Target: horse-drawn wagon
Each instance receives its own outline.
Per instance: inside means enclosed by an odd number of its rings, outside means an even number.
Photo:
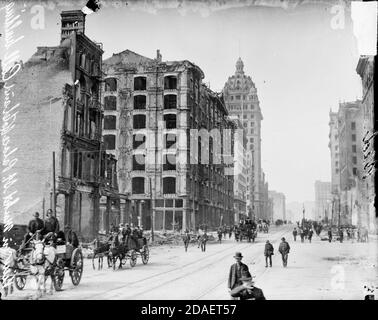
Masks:
[[[149,259],[149,249],[147,244],[147,240],[145,237],[137,238],[131,235],[126,235],[125,238],[122,234],[114,233],[110,239],[110,245],[109,250],[107,255],[109,267],[112,267],[115,271],[116,267],[117,260],[119,260],[119,268],[126,264],[128,259],[131,267],[135,267],[138,257],[141,257],[143,264],[147,264]]]

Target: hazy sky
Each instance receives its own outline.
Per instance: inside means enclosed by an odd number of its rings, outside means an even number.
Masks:
[[[251,76],[256,85],[263,115],[262,128],[262,165],[271,189],[285,193],[288,202],[314,200],[314,180],[330,181],[330,156],[328,147],[329,119],[329,109],[338,109],[338,102],[353,100],[362,96],[360,79],[355,70],[358,60],[357,45],[353,34],[350,12],[346,7],[344,29],[331,29],[331,19],[335,16],[331,11],[331,5],[308,4],[292,9],[285,9],[269,7],[246,7],[214,11],[205,17],[198,11],[188,9],[184,16],[175,9],[161,9],[154,13],[134,9],[129,6],[116,9],[111,6],[87,17],[86,35],[95,41],[104,43],[104,59],[115,53],[128,49],[154,59],[159,48],[164,60],[191,60],[205,72],[205,82],[210,82],[211,89],[220,92],[229,76],[234,73],[236,60],[242,57],[246,74]],[[23,23],[18,32],[26,37],[22,41],[22,59],[26,61],[36,51],[36,46],[55,45],[59,44],[60,9],[80,9],[81,5],[75,5],[46,10],[45,30],[33,30],[30,26],[31,12],[30,3],[23,14]]]

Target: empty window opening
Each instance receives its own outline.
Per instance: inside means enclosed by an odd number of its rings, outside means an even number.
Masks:
[[[164,98],[164,109],[176,109],[177,107],[177,96],[175,95],[165,95]]]
[[[117,98],[114,96],[106,96],[104,100],[104,110],[116,110],[117,108]]]
[[[146,109],[146,96],[142,95],[136,95],[138,96],[134,96],[134,109]]]
[[[135,77],[134,80],[134,90],[146,90],[146,77]]]
[[[108,115],[104,117],[104,129],[107,130],[115,130],[116,128],[116,116],[110,115]]]
[[[115,150],[115,144],[116,136],[114,135],[104,135],[104,139],[105,149],[108,150]]]
[[[144,194],[144,178],[142,177],[134,177],[132,180],[132,193],[135,194]]]
[[[172,129],[176,128],[176,115],[174,114],[166,114],[168,115],[164,115],[164,119],[166,126],[167,129]]]
[[[116,91],[117,89],[117,80],[114,78],[108,78],[106,79],[105,80],[105,91]]]
[[[141,154],[137,154],[139,155],[133,155],[133,170],[140,170],[144,171],[145,169],[145,156]]]
[[[164,89],[177,89],[177,77],[175,76],[166,76],[164,79]]]
[[[144,115],[134,115],[133,118],[133,128],[136,129],[141,129],[146,128],[146,116]]]
[[[166,177],[164,178],[163,179],[163,194],[174,194],[176,191],[176,179],[173,177]]]

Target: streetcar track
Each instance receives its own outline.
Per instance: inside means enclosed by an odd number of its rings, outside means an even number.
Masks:
[[[203,262],[203,261],[225,252],[225,250],[221,251],[219,251],[212,254],[208,255],[201,260],[197,260],[186,264],[182,266],[174,268],[173,269],[155,274],[146,278],[127,283],[107,291],[106,293],[118,290],[131,285],[138,284],[147,280],[161,276],[178,270],[183,269],[194,264]],[[172,281],[177,280],[183,277],[191,274],[199,270],[201,270],[208,266],[213,264],[213,262],[210,262],[212,263],[206,265],[206,266],[191,272],[185,274],[177,278],[164,282],[158,286],[156,286],[150,289],[149,290],[152,290],[157,288],[167,283]],[[94,295],[88,296],[82,299],[89,299],[98,296],[103,296],[103,293],[99,293]],[[226,251],[233,250],[240,245],[237,243],[231,247],[226,249]],[[252,244],[248,242],[248,246],[247,243],[243,248],[243,249]],[[137,296],[142,294],[148,290],[144,291],[144,292],[134,295],[132,296]]]
[[[211,262],[195,270],[186,273],[179,276],[175,278],[164,281],[155,286],[148,289],[143,290],[143,291],[136,294],[133,294],[133,298],[142,295],[146,293],[157,289],[164,285],[169,284],[175,281],[182,279],[187,276],[191,275],[207,268],[212,265],[215,262]],[[237,244],[233,246],[217,253],[225,253],[225,252],[235,248],[235,247],[239,245]],[[242,250],[249,247],[252,243],[247,242],[243,247],[244,248],[239,248],[239,250]],[[224,283],[224,278],[221,283],[218,284],[214,287],[218,287],[219,285]],[[280,234],[278,238],[279,239],[282,235],[287,233],[287,231],[284,231],[286,232]],[[196,299],[192,299],[194,300],[198,300],[198,298]],[[211,255],[214,256],[215,254]]]
[[[193,299],[194,300],[199,300],[221,285],[223,285],[225,281],[223,278],[222,281],[218,282],[215,286],[213,286],[209,289],[204,292],[206,293],[203,293],[199,296]],[[261,277],[268,271],[268,268],[266,268],[260,273],[258,273],[258,276]],[[285,232],[279,235],[279,237],[275,240],[273,241],[275,242],[279,241],[280,237],[281,237],[287,233],[288,231]],[[263,261],[263,258],[261,257],[257,259],[259,263]],[[257,275],[256,276],[257,278]]]

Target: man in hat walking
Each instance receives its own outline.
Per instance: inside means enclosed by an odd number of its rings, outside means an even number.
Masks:
[[[283,266],[286,267],[287,267],[288,253],[289,255],[290,247],[289,245],[286,241],[284,237],[283,237],[279,247],[279,252],[280,252],[282,256]]]
[[[234,288],[230,293],[233,298],[238,298],[241,300],[266,300],[262,290],[261,289],[254,286],[254,282],[251,275],[248,271],[244,271],[241,278],[240,279],[242,283],[242,284]]]
[[[298,233],[296,228],[295,227],[293,231],[294,241],[296,241],[296,238]]]
[[[240,280],[242,276],[242,272],[246,272],[249,271],[248,266],[245,264],[241,262],[241,261],[243,257],[241,252],[236,252],[234,256],[234,258],[236,262],[232,265],[231,265],[229,274],[228,283],[229,292],[235,288],[236,287],[242,284],[242,281]]]
[[[272,266],[272,256],[274,253],[274,249],[272,244],[267,239],[265,246],[264,252],[266,264],[266,267],[268,267],[268,261],[269,259],[269,264],[271,268]]]

